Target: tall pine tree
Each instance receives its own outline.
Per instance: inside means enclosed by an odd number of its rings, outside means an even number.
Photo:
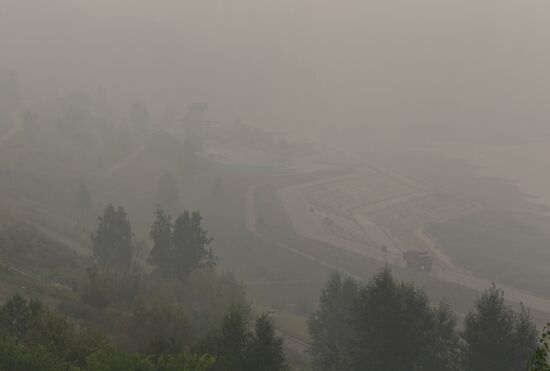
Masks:
[[[312,339],[310,350],[314,369],[320,371],[350,370],[350,339],[354,337],[351,325],[352,315],[357,296],[358,288],[356,282],[349,278],[344,278],[336,272],[330,278],[321,292],[319,303],[319,309],[311,315],[308,324]]]
[[[177,217],[173,224],[170,217],[159,208],[156,213],[156,219],[152,226],[150,233],[150,237],[153,241],[153,246],[148,261],[155,266],[160,274],[168,278],[185,281],[190,274],[195,270],[205,266],[209,266],[215,264],[215,257],[209,246],[212,241],[207,232],[202,226],[202,218],[199,212],[195,211],[191,213],[185,211]]]
[[[94,257],[99,265],[104,267],[122,272],[127,272],[131,266],[133,254],[132,235],[131,227],[125,209],[122,207],[115,208],[111,203],[104,210],[103,216],[99,217],[99,224],[96,231],[93,232],[91,237]]]

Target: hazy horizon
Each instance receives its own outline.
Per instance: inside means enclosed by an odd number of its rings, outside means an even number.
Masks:
[[[136,99],[144,100],[159,112],[167,102],[181,106],[193,101],[207,101],[223,120],[241,119],[252,125],[285,129],[342,142],[357,142],[358,133],[368,141],[395,143],[441,140],[504,142],[548,136],[547,124],[550,81],[546,70],[550,60],[550,50],[544,47],[550,40],[550,4],[543,1],[416,1],[275,1],[108,1],[24,1],[2,0],[3,10],[0,16],[1,71],[17,70],[24,90],[31,96],[41,97],[73,90],[93,91],[101,84],[112,98],[127,104]]]

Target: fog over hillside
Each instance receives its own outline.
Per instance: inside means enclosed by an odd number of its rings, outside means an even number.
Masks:
[[[0,0],[0,370],[49,371],[547,371],[550,366],[550,179],[548,161],[550,154],[550,2],[543,0],[31,0]]]

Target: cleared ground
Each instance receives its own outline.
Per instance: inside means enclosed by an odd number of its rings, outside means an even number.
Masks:
[[[364,166],[347,175],[298,185],[280,190],[279,194],[295,228],[308,237],[332,242],[346,249],[397,265],[404,266],[403,252],[409,250],[430,251],[436,258],[436,265],[442,268],[458,269],[449,258],[436,249],[423,232],[425,227],[435,222],[440,222],[475,211],[477,207],[472,203],[463,200],[451,194],[431,189],[417,182],[393,175],[370,166]]]
[[[446,221],[479,211],[479,207],[450,193],[426,186],[375,167],[364,166],[353,173],[290,186],[279,190],[279,196],[295,230],[299,235],[322,242],[393,265],[403,267],[405,264],[401,254],[407,250],[421,250],[431,252],[435,258],[435,266],[430,275],[442,281],[457,284],[478,291],[484,290],[492,284],[491,280],[476,276],[456,266],[453,262],[423,230],[430,225]],[[550,300],[500,283],[497,285],[505,290],[505,297],[509,300],[550,314]]]

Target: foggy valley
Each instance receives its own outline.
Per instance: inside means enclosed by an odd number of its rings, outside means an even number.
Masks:
[[[539,0],[434,1],[194,0],[0,0],[0,370],[141,371],[446,371],[550,371],[550,174],[550,74],[550,3]]]

